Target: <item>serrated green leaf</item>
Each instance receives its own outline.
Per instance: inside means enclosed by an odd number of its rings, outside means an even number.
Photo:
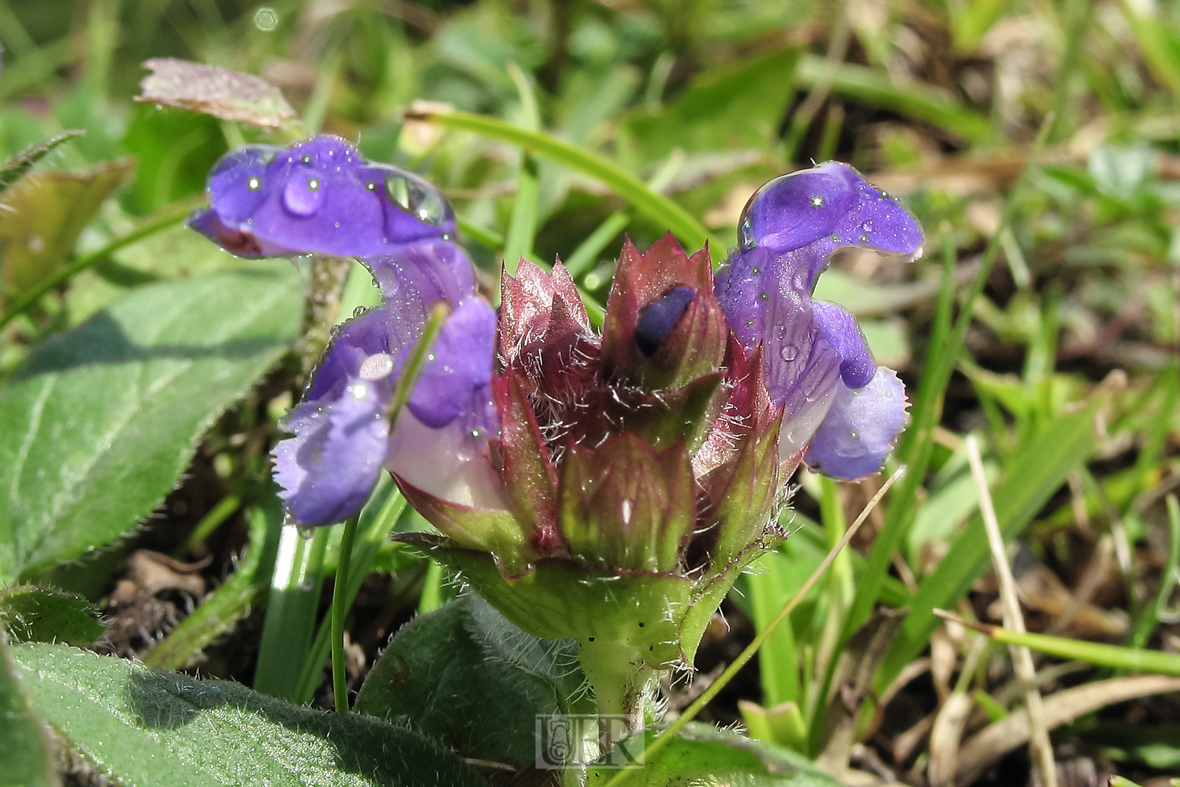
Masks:
[[[9,647],[2,630],[0,630],[0,760],[3,770],[0,774],[0,786],[47,787],[60,783],[51,767],[41,721],[34,714],[15,674],[15,669],[9,656]]]
[[[0,589],[0,620],[10,640],[16,642],[57,642],[80,646],[88,645],[100,637],[105,627],[96,619],[94,607],[85,598],[56,590],[27,586],[19,586]]]
[[[330,714],[271,699],[229,682],[200,680],[60,645],[34,644],[14,647],[12,653],[34,708],[75,748],[102,771],[125,785],[382,785],[475,787],[484,783],[457,755],[425,735],[356,714]]]
[[[577,656],[573,641],[540,641],[516,628],[476,596],[465,596],[409,623],[400,630],[368,676],[355,704],[358,712],[393,721],[403,717],[417,728],[448,742],[466,756],[523,766],[535,760],[535,727],[538,714],[569,713],[568,698],[578,690],[584,678],[572,666]]]
[[[0,165],[0,195],[5,192],[22,177],[38,162],[60,145],[72,139],[83,136],[85,132],[80,130],[67,130],[28,148]]]
[[[175,485],[203,431],[288,348],[298,328],[301,308],[300,277],[286,266],[271,264],[142,288],[78,328],[59,335],[35,350],[0,394],[0,476],[6,480],[0,500],[0,583],[35,573],[120,537],[151,511]]]

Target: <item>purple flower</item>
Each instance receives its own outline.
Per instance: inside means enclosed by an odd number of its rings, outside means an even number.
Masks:
[[[394,256],[366,260],[386,295],[385,303],[342,326],[317,369],[300,405],[289,414],[282,426],[295,435],[275,448],[276,474],[293,520],[305,525],[330,523],[346,518],[361,507],[383,466],[405,483],[461,505],[501,506],[498,482],[491,472],[486,443],[498,430],[490,387],[496,326],[495,312],[476,295],[469,262],[459,247],[438,240],[407,247]],[[448,301],[452,310],[406,406],[390,426],[392,399],[407,359],[422,332],[429,310],[436,301]]]
[[[767,182],[748,202],[739,227],[740,246],[717,277],[717,293],[730,326],[747,347],[763,344],[767,382],[774,403],[786,408],[778,446],[783,459],[805,451],[807,464],[837,479],[854,479],[877,472],[906,420],[904,386],[892,371],[876,365],[854,318],[839,306],[811,298],[817,280],[835,249],[852,245],[913,258],[920,255],[924,236],[919,223],[901,203],[869,183],[848,165],[831,162]]]
[[[327,135],[309,139],[285,148],[271,145],[249,145],[229,151],[213,168],[206,184],[212,208],[196,210],[188,219],[189,225],[231,252],[246,257],[285,256],[313,251],[344,256],[368,257],[386,255],[409,244],[433,240],[450,241],[454,236],[454,217],[448,202],[434,185],[414,173],[393,166],[369,162],[343,138]]]

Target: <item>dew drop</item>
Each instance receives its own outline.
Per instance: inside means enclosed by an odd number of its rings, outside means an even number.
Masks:
[[[335,222],[334,224],[334,228],[339,229],[341,225],[340,226],[340,222]]]
[[[309,540],[316,534],[316,528],[312,526],[298,525],[297,528],[298,535],[305,540]]]
[[[810,206],[814,209],[818,209],[823,208],[825,203],[823,195],[813,195],[809,198],[810,202]]]
[[[441,238],[444,242],[450,242],[453,237],[451,233],[442,233]]]
[[[359,317],[366,312],[366,307],[362,306],[357,306],[354,310],[352,315],[354,319]]]
[[[798,349],[794,346],[789,344],[784,346],[783,346],[780,352],[780,356],[784,362],[793,362],[798,356]]]
[[[473,440],[478,440],[484,437],[485,433],[484,429],[478,427],[474,427],[469,432],[469,437]]]
[[[261,178],[257,176],[252,176],[247,179],[247,187],[248,191],[256,192],[261,189]]]
[[[865,221],[862,225],[862,230],[867,233],[872,230],[873,225],[871,221]]]
[[[358,375],[366,380],[376,380],[383,379],[391,375],[394,370],[395,364],[392,355],[385,353],[375,353],[367,357],[361,364]]]
[[[837,232],[833,232],[829,235],[831,242],[836,243],[840,242],[840,236]]]
[[[304,165],[312,165],[312,156],[309,154],[304,154],[301,159],[301,163]]]
[[[750,328],[754,328],[756,322],[754,318],[748,318],[744,320],[745,327]]]
[[[348,386],[348,393],[355,401],[364,401],[370,394],[371,388],[368,382],[361,380],[353,383]]]
[[[314,586],[312,579],[308,578],[301,581],[298,585],[299,590],[306,592],[310,592],[313,590]]]
[[[866,244],[870,242],[870,237],[866,234],[859,234],[858,242],[862,244]]]
[[[399,175],[391,173],[385,176],[384,182],[386,195],[388,199],[401,209],[408,212],[410,210],[409,197],[409,192],[407,181]]]
[[[761,274],[761,270],[760,266],[753,266],[751,269],[751,275],[757,276]]]
[[[432,352],[427,356],[426,361],[428,363],[434,363],[437,359],[436,354]]]
[[[366,184],[366,190],[370,192],[375,192],[378,184],[374,181],[367,181]]]
[[[855,430],[850,430],[848,435],[851,440],[859,440],[859,433]]]
[[[291,213],[297,216],[311,216],[319,210],[325,197],[325,190],[321,188],[321,179],[316,175],[310,175],[305,178],[293,177],[286,184],[283,194],[283,206]]]
[[[763,302],[767,301],[769,297],[769,293],[766,291],[761,291],[758,295],[758,300]]]

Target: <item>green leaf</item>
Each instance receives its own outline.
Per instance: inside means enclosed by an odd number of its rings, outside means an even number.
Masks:
[[[51,766],[41,721],[35,716],[17,678],[3,631],[0,631],[0,762],[3,768],[0,784],[27,787],[47,787],[60,783]]]
[[[6,491],[0,499],[0,583],[40,571],[120,537],[150,512],[177,483],[201,434],[288,348],[299,326],[302,290],[298,275],[287,267],[273,264],[143,288],[73,331],[58,335],[34,351],[0,395],[0,476],[6,480]]]
[[[16,586],[0,590],[0,619],[7,635],[13,642],[60,642],[78,646],[89,645],[101,636],[105,627],[95,616],[95,610],[87,599],[60,591],[29,586]]]
[[[577,692],[584,678],[572,666],[577,656],[573,641],[543,641],[523,633],[477,597],[469,595],[444,605],[434,613],[416,618],[400,630],[368,676],[356,702],[356,711],[395,722],[401,717],[423,731],[448,742],[465,756],[524,766],[535,760],[535,730],[537,715],[569,713],[568,698]]]
[[[239,784],[300,785],[479,785],[484,784],[458,756],[422,734],[355,714],[332,714],[299,707],[260,695],[234,683],[196,680],[183,675],[155,670],[132,662],[57,645],[35,644],[15,647],[11,650],[34,708],[76,749],[103,772],[126,785],[211,785]]]
[[[128,177],[134,165],[131,159],[120,161],[100,164],[85,172],[43,172],[34,177],[25,179],[4,194],[3,201],[4,209],[0,211],[0,246],[3,250],[3,275],[0,284],[6,297],[34,289],[56,274],[73,250],[79,234],[96,214],[104,201]]]
[[[31,146],[15,156],[0,164],[0,195],[5,192],[20,179],[38,162],[60,145],[72,139],[83,136],[85,132],[80,130],[68,130],[53,136],[41,143]]]
[[[662,787],[722,779],[729,783],[760,787],[764,785],[789,785],[793,787],[836,787],[839,783],[820,771],[802,756],[770,744],[705,724],[694,722],[688,725],[651,759],[631,769],[622,783],[633,786]],[[643,737],[624,740],[621,745],[624,751],[611,754],[612,768],[590,767],[586,784],[599,784],[618,773],[617,768],[628,754],[638,761],[641,745],[649,744],[657,733],[648,729]]]

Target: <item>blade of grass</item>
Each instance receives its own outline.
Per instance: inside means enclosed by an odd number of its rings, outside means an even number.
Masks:
[[[829,79],[832,93],[857,99],[926,122],[974,142],[984,139],[990,132],[990,124],[986,118],[961,106],[949,92],[920,83],[914,83],[898,86],[886,72],[850,63],[828,64],[822,56],[808,54],[800,60],[797,77],[801,87],[812,89]]]
[[[595,154],[541,132],[531,131],[495,118],[457,111],[412,110],[405,113],[405,119],[430,123],[448,129],[475,133],[512,144],[597,179],[632,204],[634,208],[661,226],[666,226],[687,248],[701,248],[710,237],[706,229],[682,207],[673,201],[654,192],[640,180],[619,167]],[[725,248],[725,242],[714,238],[711,244],[718,248]]]
[[[379,481],[366,507],[362,510],[357,541],[352,554],[351,567],[344,582],[347,607],[351,607],[381,548],[385,544],[407,504],[390,476],[386,476]],[[296,688],[295,701],[299,704],[309,704],[314,697],[330,654],[331,640],[331,618],[322,621],[311,646]]]
[[[899,468],[883,485],[840,540],[799,590],[768,625],[764,628],[714,682],[667,728],[660,733],[644,750],[642,761],[649,761],[675,737],[733,678],[753,657],[778,626],[785,621],[851,540],[872,511],[897,480],[905,474],[905,468]],[[617,787],[638,769],[621,769],[604,787]]]
[[[294,702],[297,682],[304,667],[319,606],[323,579],[323,560],[332,528],[320,526],[311,531],[290,525],[283,525],[276,556],[261,640],[254,684],[255,691]]]
[[[539,172],[536,158],[529,151],[522,150],[517,179],[517,188],[504,249],[504,268],[510,274],[514,274],[521,257],[532,258],[533,246],[538,225]],[[522,129],[536,133],[540,127],[540,117],[535,95],[524,72],[514,63],[510,63],[507,70],[518,91],[521,103]]]
[[[1082,661],[1097,666],[1154,673],[1165,676],[1180,677],[1180,654],[1161,651],[1126,648],[1121,646],[1083,641],[1043,634],[1017,632],[1002,627],[970,621],[939,608],[934,613],[945,620],[954,622],[984,634],[997,642],[1023,647],[1048,655],[1071,660]]]
[[[1180,563],[1180,505],[1175,494],[1168,494],[1166,500],[1169,529],[1169,550],[1159,588],[1157,594],[1144,608],[1128,642],[1129,647],[1137,649],[1144,647],[1160,623],[1159,612],[1165,607],[1177,580],[1177,568]]]

